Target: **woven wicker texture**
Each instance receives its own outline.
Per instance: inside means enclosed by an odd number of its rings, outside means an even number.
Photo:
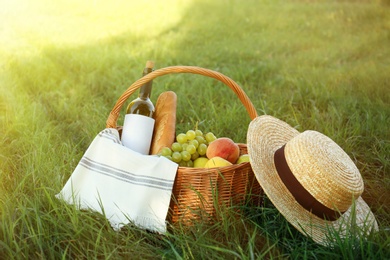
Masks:
[[[188,221],[194,219],[210,219],[216,216],[216,206],[221,204],[228,205],[241,205],[249,202],[253,205],[260,205],[261,201],[262,189],[256,179],[249,162],[241,164],[209,169],[201,168],[178,167],[177,173],[173,189],[169,212],[167,220],[173,223],[179,221]],[[252,120],[257,117],[257,113],[252,103],[246,94],[238,84],[228,77],[218,72],[200,67],[188,66],[173,66],[156,70],[135,81],[118,99],[109,116],[106,123],[106,128],[120,128],[117,124],[118,117],[123,106],[127,99],[139,88],[144,84],[160,76],[178,73],[184,73],[197,74],[215,79],[222,82],[232,90],[243,104]],[[239,144],[241,154],[247,153],[247,148],[246,144]]]

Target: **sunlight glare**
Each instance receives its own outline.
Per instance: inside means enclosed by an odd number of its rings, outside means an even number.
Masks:
[[[70,1],[62,0],[56,1],[40,0],[32,2],[27,0],[0,0],[0,44],[0,52],[21,51],[22,48],[32,49],[43,48],[47,45],[70,45],[85,44],[102,40],[128,33],[137,37],[149,37],[153,38],[168,28],[172,27],[182,19],[181,15],[192,1],[169,0],[165,1],[123,1],[119,0],[109,1],[94,0],[86,1]]]

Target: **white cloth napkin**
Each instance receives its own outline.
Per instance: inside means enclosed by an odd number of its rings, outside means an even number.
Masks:
[[[164,157],[142,155],[123,146],[120,141],[118,131],[113,128],[107,128],[97,135],[87,150],[64,187],[56,197],[64,200],[68,203],[77,205],[79,209],[87,209],[99,212],[107,218],[113,228],[117,230],[131,221],[139,227],[161,233],[166,233],[166,218],[171,197],[172,189],[178,165]]]

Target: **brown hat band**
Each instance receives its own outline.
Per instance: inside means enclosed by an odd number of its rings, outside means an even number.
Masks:
[[[274,160],[275,166],[279,176],[286,187],[291,193],[299,204],[307,210],[318,217],[323,219],[332,221],[336,220],[340,217],[340,213],[329,208],[324,205],[314,198],[300,183],[295,177],[291,171],[288,165],[286,160],[284,151],[285,145],[284,145],[275,152],[274,156]]]

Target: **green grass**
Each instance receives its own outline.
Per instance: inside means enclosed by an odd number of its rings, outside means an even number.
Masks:
[[[0,0],[0,209],[0,258],[9,259],[116,259],[120,258],[147,259],[161,258],[174,259],[249,259],[260,258],[381,259],[390,258],[390,169],[389,165],[390,143],[389,127],[390,117],[390,1],[281,1],[221,1],[98,1],[15,1]],[[140,76],[145,62],[151,58],[158,68],[175,65],[194,65],[219,71],[239,83],[252,101],[259,115],[269,114],[284,120],[301,131],[312,129],[326,134],[339,144],[355,162],[365,181],[364,198],[375,214],[380,226],[380,232],[367,238],[341,240],[331,249],[317,245],[290,226],[267,199],[263,208],[245,206],[239,215],[234,209],[220,209],[221,220],[215,223],[195,223],[190,227],[175,225],[165,237],[149,233],[131,226],[119,232],[113,231],[106,220],[98,214],[79,211],[54,198],[68,178],[95,135],[104,128],[108,114],[123,91]],[[184,74],[164,76],[155,80],[152,96],[153,101],[165,90],[174,90],[178,96],[178,131],[190,129],[198,122],[201,129],[242,142],[246,142],[246,132],[250,119],[242,105],[230,90],[221,83],[201,76]]]

